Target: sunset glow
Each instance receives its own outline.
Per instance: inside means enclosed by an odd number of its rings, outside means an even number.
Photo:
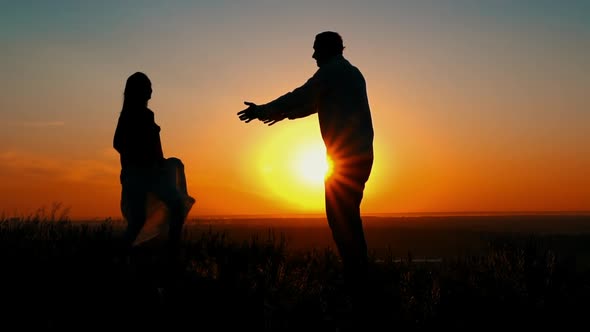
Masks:
[[[236,115],[248,100],[262,105],[304,84],[318,69],[312,56],[314,36],[324,30],[338,31],[344,39],[344,57],[361,70],[365,78],[375,133],[375,160],[362,203],[363,214],[456,211],[590,211],[590,110],[588,63],[590,56],[590,27],[587,2],[443,2],[407,2],[385,1],[344,2],[332,0],[284,2],[254,1],[142,2],[80,2],[59,0],[45,3],[12,2],[3,7],[0,19],[0,40],[5,51],[0,53],[0,214],[28,214],[57,201],[70,208],[71,218],[120,218],[119,157],[112,145],[126,77],[139,70],[149,75],[154,92],[148,106],[154,111],[165,157],[178,157],[184,162],[189,193],[197,199],[190,216],[324,212],[325,151],[316,115],[268,126],[260,122],[242,123]]]

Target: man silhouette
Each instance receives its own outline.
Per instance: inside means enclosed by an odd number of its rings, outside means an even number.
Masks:
[[[286,118],[293,119],[305,117],[317,112],[322,137],[329,157],[333,163],[333,173],[325,179],[325,204],[327,220],[343,263],[345,284],[351,286],[354,293],[364,286],[367,275],[367,247],[360,212],[360,206],[366,182],[369,178],[373,162],[373,126],[364,77],[360,71],[343,57],[343,40],[337,32],[327,31],[316,35],[313,56],[319,68],[316,72],[305,84],[267,104],[257,105],[251,102],[244,102],[248,108],[237,113],[241,121],[249,122],[257,118],[266,124],[272,125]]]

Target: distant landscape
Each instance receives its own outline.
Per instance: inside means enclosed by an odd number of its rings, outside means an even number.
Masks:
[[[502,236],[522,237],[532,235],[566,240],[571,237],[590,236],[590,213],[550,214],[538,214],[525,213],[518,215],[497,214],[475,215],[390,216],[364,216],[364,227],[369,249],[379,256],[390,254],[397,256],[406,256],[409,252],[418,257],[445,257],[479,252],[485,248],[490,240]],[[280,218],[256,217],[225,218],[219,217],[203,218],[188,220],[186,229],[188,233],[198,233],[210,229],[217,232],[226,232],[229,237],[237,241],[243,241],[254,235],[263,238],[272,233],[276,236],[284,236],[288,248],[294,250],[307,250],[311,248],[334,247],[331,233],[325,218],[317,217],[284,217]]]
[[[78,222],[51,214],[19,218],[3,217],[0,221],[0,305],[7,309],[0,313],[2,325],[52,330],[90,325],[104,329],[116,326],[128,329],[178,329],[203,328],[278,331],[299,331],[313,327],[325,331],[340,331],[351,325],[351,304],[342,285],[341,266],[326,221],[320,217],[265,217],[199,218],[188,220],[180,258],[172,266],[162,263],[162,248],[157,241],[138,247],[129,255],[121,255],[116,246],[125,223],[115,220]],[[475,327],[497,329],[508,326],[525,329],[564,328],[583,323],[590,306],[590,214],[524,215],[365,217],[365,229],[370,251],[370,281],[367,287],[368,302],[364,304],[363,330],[389,330],[426,331],[436,329],[471,330]]]

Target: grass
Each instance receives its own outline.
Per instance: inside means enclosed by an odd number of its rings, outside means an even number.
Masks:
[[[47,213],[39,210],[35,216],[0,219],[0,303],[2,307],[0,324],[41,329],[88,328],[119,328],[135,329],[161,327],[171,330],[231,329],[269,331],[300,331],[306,329],[329,331],[339,331],[351,325],[352,307],[341,279],[341,267],[338,255],[329,249],[311,249],[307,251],[290,251],[281,235],[270,232],[264,237],[253,237],[246,241],[234,241],[225,233],[212,230],[185,235],[179,260],[172,266],[163,263],[158,245],[139,248],[129,257],[117,251],[120,230],[110,219],[96,225],[76,224],[58,212],[59,206]],[[498,236],[489,240],[487,249],[483,254],[458,256],[433,263],[414,262],[413,257],[371,256],[370,275],[363,325],[365,330],[391,330],[414,331],[439,329],[468,330],[489,330],[501,328],[561,328],[583,322],[590,307],[590,270],[576,255],[563,254],[551,237],[525,236]],[[588,237],[576,238],[580,246],[589,246]]]

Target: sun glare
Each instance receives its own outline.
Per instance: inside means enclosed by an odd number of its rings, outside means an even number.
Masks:
[[[292,208],[307,212],[319,212],[324,210],[324,178],[329,173],[331,168],[327,159],[325,147],[318,132],[317,123],[313,121],[303,121],[299,123],[292,123],[273,135],[273,139],[266,142],[260,150],[258,160],[261,179],[273,195]]]
[[[325,177],[330,175],[331,170],[331,166],[325,153],[324,149],[314,146],[306,146],[301,149],[294,159],[294,170],[300,179],[308,184],[312,185],[323,184]]]

